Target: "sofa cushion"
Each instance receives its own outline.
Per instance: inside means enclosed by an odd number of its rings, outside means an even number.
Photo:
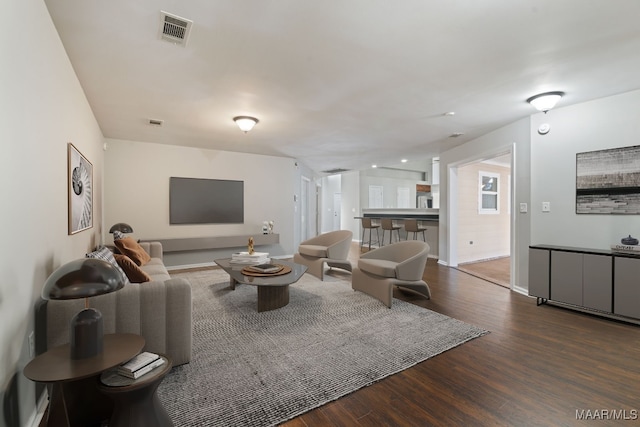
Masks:
[[[133,283],[140,283],[147,282],[151,281],[151,277],[144,271],[133,261],[127,256],[122,254],[114,254],[114,258],[126,274],[129,280]]]
[[[121,253],[128,256],[131,259],[139,266],[145,265],[151,258],[149,254],[131,237],[124,237],[126,238],[118,239],[114,240],[114,243]]]
[[[299,253],[303,255],[306,255],[321,258],[326,258],[328,255],[326,246],[312,245],[300,245],[298,249]]]
[[[398,263],[393,261],[377,259],[362,259],[362,258],[358,260],[358,268],[361,270],[378,276],[394,278],[396,277],[396,267]]]
[[[114,255],[111,250],[104,246],[100,246],[94,251],[86,254],[86,257],[91,258],[100,259],[108,262],[115,266],[116,269],[122,274],[125,285],[126,284],[130,283],[128,277],[124,271],[119,265],[114,257]]]
[[[146,273],[150,276],[153,281],[165,281],[170,279],[170,276],[162,260],[158,258],[152,258],[149,262],[140,268]]]

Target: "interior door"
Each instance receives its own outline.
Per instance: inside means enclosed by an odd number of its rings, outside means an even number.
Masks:
[[[341,230],[341,193],[334,193],[333,202],[333,230]]]
[[[307,177],[302,177],[301,186],[300,211],[301,225],[301,241],[304,241],[310,238],[309,233],[309,189],[310,181]]]

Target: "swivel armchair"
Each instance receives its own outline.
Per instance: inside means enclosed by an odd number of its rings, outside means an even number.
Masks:
[[[419,294],[429,299],[431,295],[429,287],[422,279],[430,248],[427,243],[417,240],[408,240],[394,243],[368,252],[361,255],[357,265],[352,271],[352,289],[366,293],[382,302],[391,309],[392,303],[394,286]]]
[[[330,267],[340,268],[352,272],[352,267],[351,262],[347,260],[353,235],[352,231],[346,230],[339,230],[322,234],[308,240],[301,242],[298,249],[298,253],[294,254],[294,262],[308,266],[307,272],[323,280],[324,280],[324,267],[325,263]]]

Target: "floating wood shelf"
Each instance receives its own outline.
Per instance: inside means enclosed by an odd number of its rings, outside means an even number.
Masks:
[[[255,246],[271,245],[279,243],[279,234],[256,234],[252,235],[239,235],[221,236],[207,237],[185,238],[161,239],[145,239],[145,241],[157,241],[162,243],[164,253],[173,252],[192,251],[224,248],[247,247],[249,238],[253,237]]]

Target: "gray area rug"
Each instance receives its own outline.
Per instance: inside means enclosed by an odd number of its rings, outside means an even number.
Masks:
[[[487,331],[420,307],[395,299],[391,310],[368,295],[352,290],[348,273],[341,277],[325,276],[324,283],[307,273],[290,290],[290,303],[285,307],[272,311],[260,313],[256,312],[257,289],[248,285],[238,285],[234,291],[229,289],[228,275],[221,270],[208,270],[171,275],[188,278],[193,287],[193,357],[189,364],[173,368],[159,387],[158,394],[176,426],[266,426],[275,425],[373,383],[477,337],[484,335]]]

